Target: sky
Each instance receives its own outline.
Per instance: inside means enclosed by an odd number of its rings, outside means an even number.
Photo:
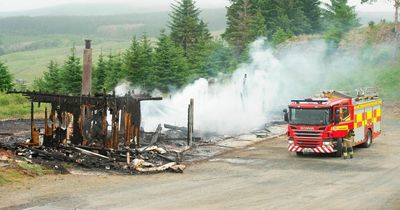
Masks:
[[[133,5],[138,4],[155,5],[160,8],[165,8],[165,10],[169,9],[169,6],[174,0],[115,0],[0,0],[0,12],[21,11],[48,7],[66,4],[73,3],[128,3]],[[357,11],[367,11],[371,12],[376,11],[392,11],[393,9],[392,2],[387,0],[378,0],[378,2],[372,5],[365,4],[363,5],[359,4],[360,0],[349,0],[350,5],[355,5]],[[228,5],[228,0],[197,0],[197,5],[201,8],[214,8],[223,7]],[[325,2],[329,0],[327,0],[321,0]]]

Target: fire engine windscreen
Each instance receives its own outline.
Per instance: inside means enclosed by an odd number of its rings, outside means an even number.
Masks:
[[[295,108],[291,108],[289,114],[289,123],[295,125],[297,124],[302,125],[327,125],[331,123],[331,109],[309,109]]]

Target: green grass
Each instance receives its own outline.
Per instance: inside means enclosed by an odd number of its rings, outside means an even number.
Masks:
[[[72,46],[67,47],[53,48],[47,49],[43,49],[13,53],[0,56],[0,60],[4,61],[13,75],[15,79],[23,79],[29,82],[33,82],[37,78],[41,77],[44,71],[46,71],[50,60],[54,60],[61,64],[67,57],[70,54]],[[96,44],[95,40],[92,47],[93,49],[93,58],[95,63],[101,52],[108,54],[110,50],[114,53],[122,52],[129,47],[130,41],[108,41]],[[78,55],[83,54],[83,37],[82,39],[82,43],[79,43],[76,48],[76,52]]]
[[[21,95],[17,94],[7,94],[0,92],[0,120],[13,119],[29,119],[30,117],[30,112],[31,104],[28,99],[27,99]],[[42,105],[39,109],[35,103],[35,118],[43,118],[44,116],[45,105]]]
[[[400,64],[396,65],[395,65],[384,68],[383,67],[379,73],[378,78],[376,82],[380,88],[383,94],[383,97],[390,99],[395,99],[399,100],[400,98]]]
[[[348,77],[344,79],[335,87],[340,89],[338,90],[354,90],[359,88],[368,87],[374,87],[378,89],[379,96],[382,98],[396,100],[396,101],[400,100],[400,62],[386,62],[379,65],[371,65],[365,64],[359,69],[354,71],[353,74],[358,76],[356,78],[352,77]]]
[[[18,163],[19,168],[21,168],[24,173],[31,176],[41,176],[54,173],[53,172],[53,170],[48,169],[40,165],[36,164],[31,164],[27,162],[22,162]]]
[[[13,183],[20,182],[25,179],[33,177],[46,175],[50,174],[54,174],[54,171],[52,170],[37,164],[32,164],[25,162],[21,162],[17,163],[13,162],[10,167],[0,169],[0,186]]]
[[[9,183],[18,182],[22,180],[24,176],[16,169],[12,168],[10,169],[0,169],[0,186],[4,185]]]

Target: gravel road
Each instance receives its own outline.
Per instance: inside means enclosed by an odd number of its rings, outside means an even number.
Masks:
[[[143,176],[94,176],[68,175],[46,176],[25,181],[22,183],[0,187],[0,207],[15,209],[27,208],[32,209],[400,209],[400,118],[388,112],[384,117],[383,127],[384,133],[367,149],[359,148],[355,149],[355,159],[347,160],[332,157],[312,155],[298,157],[294,154],[287,152],[286,138],[282,137],[262,142],[243,149],[230,152],[207,161],[191,165],[183,174],[171,174],[167,173]]]

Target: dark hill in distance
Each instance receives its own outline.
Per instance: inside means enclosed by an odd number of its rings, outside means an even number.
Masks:
[[[95,4],[91,3],[65,4],[54,6],[36,9],[22,11],[8,12],[0,12],[0,17],[25,16],[88,16],[111,15],[129,14],[136,13],[146,13],[161,12],[170,10],[168,4],[156,5],[150,1],[146,3],[141,0],[136,0],[137,3],[135,5],[135,0],[132,0],[131,4],[116,3],[112,4],[108,3],[97,3]]]
[[[42,35],[61,34],[84,35],[88,35],[107,38],[126,38],[136,34],[139,35],[144,32],[148,33],[150,37],[155,37],[159,34],[160,30],[167,27],[169,19],[169,12],[164,12],[142,13],[114,15],[80,16],[23,16],[0,18],[0,34],[11,35]],[[201,16],[208,24],[211,31],[220,31],[224,29],[226,25],[225,15],[226,9],[207,9],[202,11]]]

